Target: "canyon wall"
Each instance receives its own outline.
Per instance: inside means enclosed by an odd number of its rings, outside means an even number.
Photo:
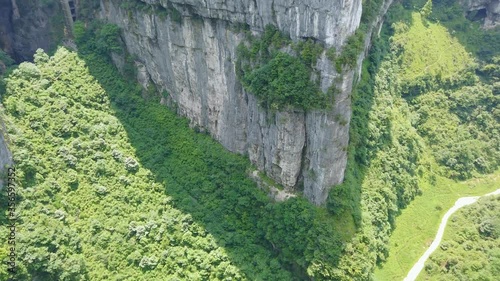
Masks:
[[[0,47],[17,62],[32,61],[33,55],[38,48],[41,48],[48,52],[55,49],[62,39],[64,35],[64,22],[59,4],[55,1],[29,0],[0,0]]]
[[[238,24],[246,24],[254,34],[261,33],[267,24],[273,24],[296,40],[303,38],[311,38],[323,42],[326,46],[339,48],[359,25],[361,14],[361,0],[342,1],[316,0],[299,1],[237,0],[231,1],[203,0],[143,1],[149,4],[160,5],[166,9],[173,7],[182,15],[179,21],[142,11],[122,9],[118,1],[102,0],[100,17],[121,27],[128,52],[136,57],[142,70],[143,84],[150,80],[162,91],[167,91],[170,95],[163,102],[176,105],[178,113],[189,118],[193,125],[207,131],[230,151],[247,155],[258,168],[289,190],[303,189],[304,195],[316,204],[324,204],[331,186],[342,182],[346,165],[350,115],[350,94],[355,71],[338,74],[332,64],[324,54],[319,58],[316,67],[319,71],[321,88],[325,92],[334,82],[339,90],[333,107],[328,110],[314,110],[306,112],[299,110],[271,113],[259,107],[259,103],[253,95],[245,91],[237,78],[235,69],[236,49],[245,36],[234,27]]]
[[[361,0],[225,0],[141,0],[143,4],[155,8],[149,11],[138,9],[125,9],[122,5],[132,1],[101,0],[99,17],[121,27],[128,52],[136,58],[140,82],[146,87],[152,82],[159,90],[169,93],[161,102],[177,109],[177,113],[190,119],[192,125],[208,132],[230,151],[246,155],[256,167],[284,186],[287,191],[302,191],[309,200],[318,205],[324,203],[331,188],[343,181],[347,160],[347,151],[351,113],[350,96],[354,80],[357,79],[364,54],[359,55],[357,66],[338,74],[324,53],[319,58],[314,69],[318,70],[321,89],[325,92],[332,86],[337,89],[334,105],[329,110],[312,110],[305,112],[301,109],[270,113],[261,107],[253,94],[245,91],[236,76],[236,47],[246,38],[240,27],[244,25],[255,35],[262,33],[266,25],[271,24],[290,36],[293,41],[311,38],[329,48],[340,50],[348,38],[359,26],[362,11]],[[13,53],[18,61],[30,59],[36,48],[41,47],[47,50],[60,41],[53,39],[61,36],[64,20],[59,5],[43,6],[40,1],[11,0],[0,0],[6,3],[5,31],[2,49]],[[178,14],[177,18],[156,12],[158,6],[165,11],[175,10]],[[367,49],[370,43],[370,34],[364,43]],[[368,29],[369,35],[377,24]],[[382,17],[378,16],[377,22],[381,22]]]
[[[459,0],[467,11],[483,11],[485,16],[483,24],[483,28],[494,28],[498,26],[500,22],[500,0]]]

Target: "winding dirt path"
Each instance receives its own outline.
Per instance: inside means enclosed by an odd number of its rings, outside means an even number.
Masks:
[[[454,207],[450,208],[444,216],[441,222],[437,233],[432,243],[425,253],[421,257],[409,272],[404,281],[414,281],[417,277],[423,268],[426,261],[432,253],[436,250],[440,243],[442,239],[447,222],[450,216],[459,209],[465,206],[475,203],[479,198],[494,195],[500,195],[500,188],[495,191],[482,196],[468,197],[464,197],[460,198],[456,201]]]

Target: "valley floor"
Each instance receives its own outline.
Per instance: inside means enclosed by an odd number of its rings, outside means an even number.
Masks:
[[[436,184],[432,186],[426,186],[422,196],[417,197],[396,219],[396,227],[390,239],[390,245],[389,256],[386,262],[380,267],[376,269],[374,276],[376,280],[403,280],[413,265],[431,244],[434,238],[442,217],[455,203],[458,198],[472,196],[480,196],[498,189],[500,180],[500,171],[479,179],[474,179],[463,182],[456,182],[442,177],[438,178]]]

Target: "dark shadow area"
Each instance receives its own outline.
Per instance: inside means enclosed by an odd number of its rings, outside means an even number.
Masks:
[[[486,8],[482,8],[482,9],[472,11],[468,11],[466,17],[468,20],[473,21],[478,21],[483,22],[487,15],[487,11]]]

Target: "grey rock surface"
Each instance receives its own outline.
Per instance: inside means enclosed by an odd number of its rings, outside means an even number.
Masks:
[[[161,103],[174,104],[179,114],[191,120],[191,124],[207,131],[230,151],[247,155],[254,165],[289,191],[303,189],[305,196],[312,202],[319,205],[325,203],[329,189],[343,181],[347,158],[351,109],[350,95],[354,79],[359,75],[360,63],[356,69],[339,74],[323,53],[315,66],[319,71],[321,88],[324,92],[333,84],[340,90],[332,108],[328,110],[269,112],[260,107],[255,97],[243,89],[236,76],[235,67],[237,45],[244,40],[244,34],[234,28],[236,24],[248,24],[251,31],[256,34],[262,32],[266,24],[273,24],[296,40],[308,37],[339,49],[359,25],[361,13],[361,0],[332,1],[328,0],[225,0],[141,0],[146,3],[174,7],[183,15],[180,23],[153,13],[124,10],[116,0],[101,0],[100,17],[118,25],[123,29],[123,38],[129,52],[137,57],[140,62],[142,77],[149,77],[160,91],[167,91],[170,96]]]
[[[12,155],[8,147],[8,142],[6,138],[6,131],[3,120],[2,120],[0,116],[0,176],[1,174],[0,181],[0,189],[1,191],[6,184],[4,180],[4,175],[8,174],[7,173],[7,168],[12,166],[13,164]]]
[[[486,14],[483,25],[484,28],[493,28],[497,27],[500,23],[500,0],[460,0],[467,11],[472,11],[485,10]]]
[[[331,46],[341,47],[347,36],[353,33],[359,25],[362,9],[360,0],[234,0],[140,0],[149,4],[159,4],[166,8],[171,4],[184,15],[189,16],[194,14],[204,19],[216,19],[234,23],[247,23],[253,30],[262,31],[267,24],[272,24],[290,35],[292,39],[307,37],[315,38]]]
[[[0,0],[0,47],[14,59],[18,62],[27,61],[31,61],[37,49],[41,48],[48,52],[56,47],[62,37],[64,24],[57,24],[58,16],[62,13],[57,2],[45,4],[47,2],[27,0]]]

